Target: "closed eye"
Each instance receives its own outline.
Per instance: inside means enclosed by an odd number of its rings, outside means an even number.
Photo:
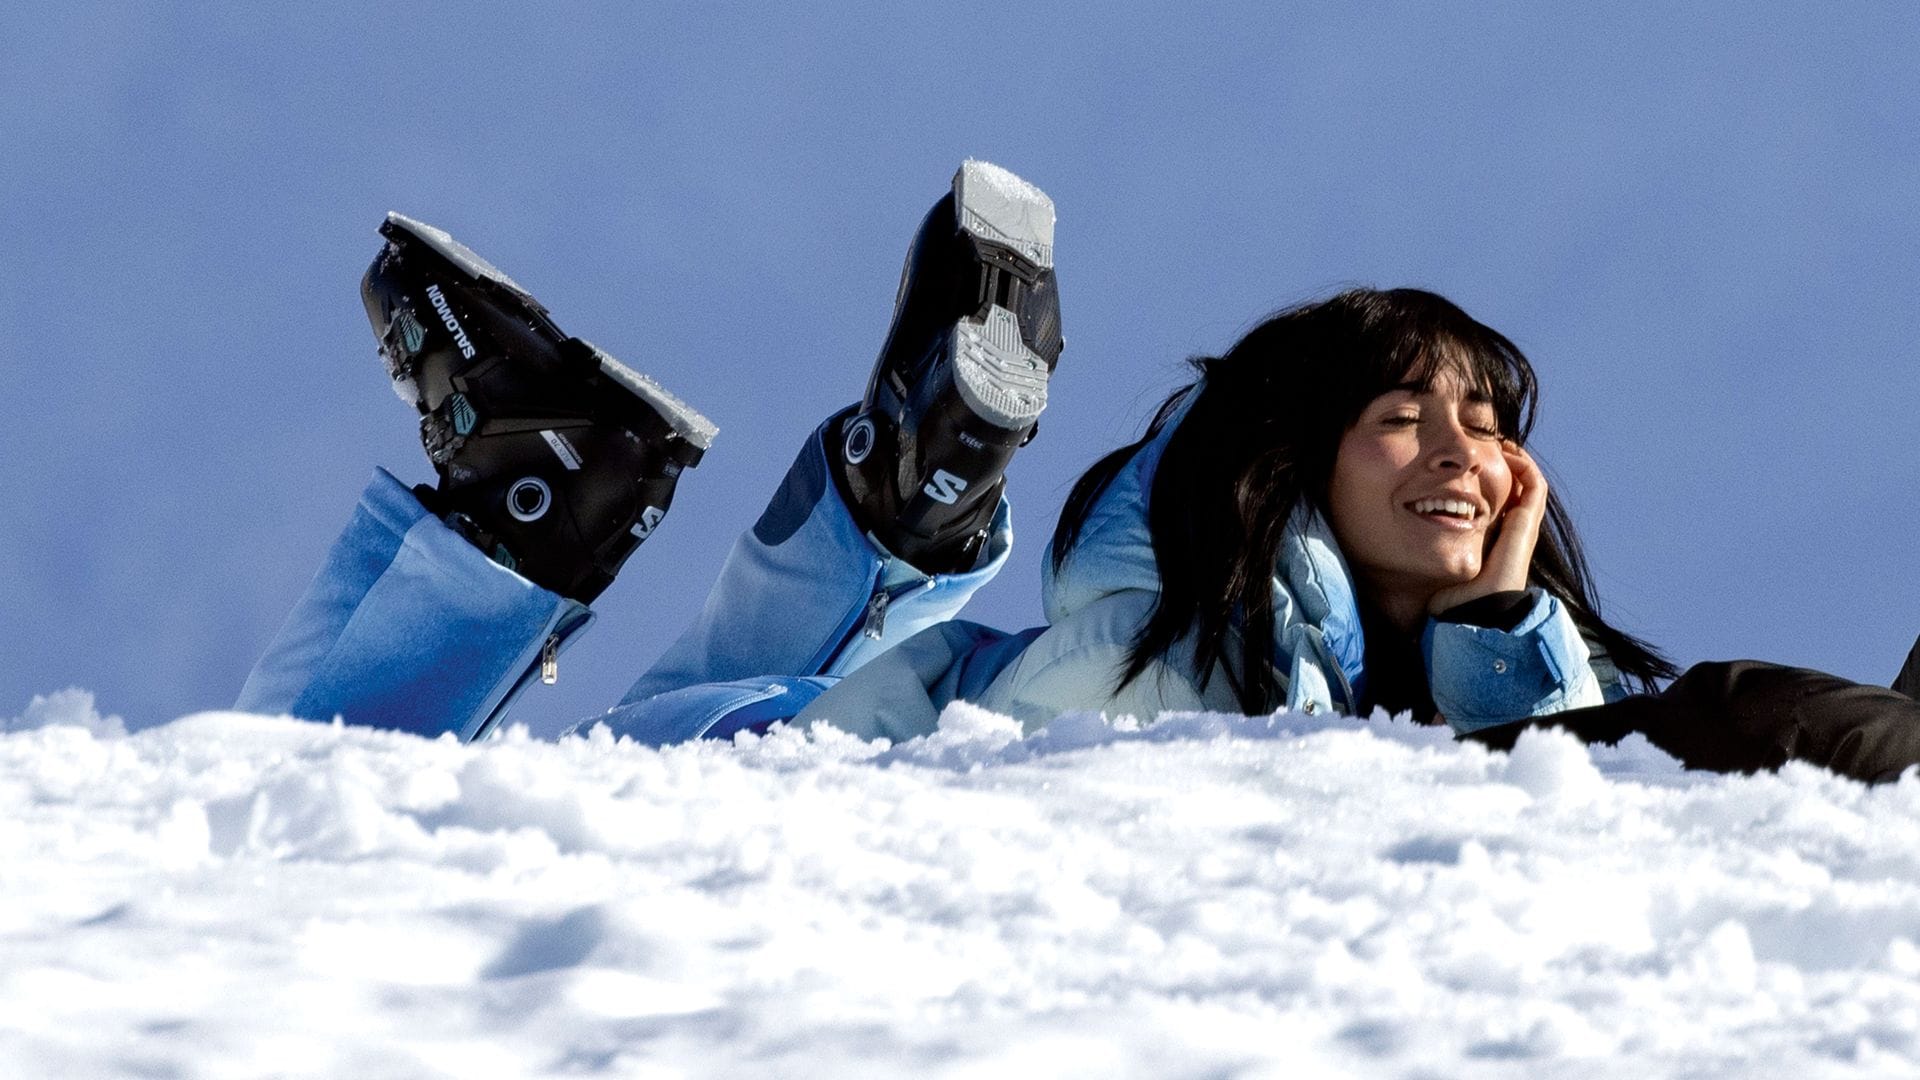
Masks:
[[[1502,433],[1498,418],[1493,409],[1483,404],[1463,411],[1461,419],[1463,426],[1476,435],[1486,438],[1499,438]]]

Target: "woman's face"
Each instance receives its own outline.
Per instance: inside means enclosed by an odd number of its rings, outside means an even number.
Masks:
[[[1371,401],[1339,444],[1330,486],[1331,525],[1363,594],[1386,612],[1424,612],[1428,600],[1443,587],[1472,580],[1479,574],[1492,526],[1507,502],[1513,484],[1492,402],[1483,394],[1469,391],[1457,374],[1443,371],[1426,390],[1411,387],[1393,390]]]

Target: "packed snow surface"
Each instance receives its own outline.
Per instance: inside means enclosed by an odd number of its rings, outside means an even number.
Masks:
[[[1688,774],[1643,743],[1592,751],[1557,733],[1527,735],[1510,756],[1452,742],[1444,732],[1386,719],[1170,717],[1146,726],[1075,715],[1027,739],[1009,719],[956,705],[935,736],[890,748],[823,730],[653,750],[599,735],[547,743],[516,733],[480,747],[294,720],[210,712],[130,734],[72,690],[36,701],[0,731],[0,1076],[177,1076],[1388,1077],[1909,1076],[1920,1060],[1920,779],[1872,789],[1803,766],[1751,778]]]

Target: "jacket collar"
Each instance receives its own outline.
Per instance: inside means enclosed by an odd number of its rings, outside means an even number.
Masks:
[[[1364,640],[1352,579],[1329,525],[1320,514],[1304,504],[1294,514],[1282,543],[1273,578],[1275,621],[1274,665],[1289,678],[1290,704],[1307,691],[1300,678],[1318,675],[1333,698],[1351,707],[1363,680]],[[1146,519],[1147,502],[1157,468],[1174,431],[1182,424],[1205,384],[1202,380],[1190,388],[1160,432],[1125,464],[1090,511],[1069,561],[1056,573],[1049,558],[1042,561],[1042,605],[1049,623],[1056,623],[1105,595],[1131,589],[1158,592],[1159,578]],[[1302,661],[1325,670],[1311,673],[1299,671]]]
[[[1354,707],[1364,686],[1364,636],[1352,579],[1329,524],[1310,505],[1298,507],[1284,536],[1274,575],[1276,662],[1297,661],[1311,649],[1326,668],[1329,683],[1344,682],[1340,696],[1346,708]],[[1289,697],[1300,697],[1297,690]]]

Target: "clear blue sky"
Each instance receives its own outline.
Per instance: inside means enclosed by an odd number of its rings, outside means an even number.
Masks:
[[[1600,4],[1104,5],[1096,16],[1049,5],[597,5],[337,5],[14,5],[0,16],[0,435],[9,495],[0,540],[0,717],[37,694],[79,684],[136,727],[226,703],[314,570],[375,464],[427,480],[411,413],[387,388],[356,292],[383,212],[395,208],[449,229],[537,293],[563,325],[658,378],[721,425],[717,447],[682,485],[671,517],[600,603],[602,622],[521,709],[580,716],[609,705],[695,610],[732,537],[749,523],[816,419],[857,394],[880,341],[909,232],[965,155],[1010,166],[1054,195],[1068,344],[1041,437],[1013,467],[1020,551],[969,614],[1008,627],[1038,622],[1038,553],[1067,485],[1098,454],[1132,435],[1191,353],[1221,349],[1264,312],[1348,283],[1421,285],[1448,294],[1528,350],[1545,383],[1537,446],[1582,525],[1609,614],[1685,661],[1752,655],[1884,682],[1920,630],[1920,6]]]

